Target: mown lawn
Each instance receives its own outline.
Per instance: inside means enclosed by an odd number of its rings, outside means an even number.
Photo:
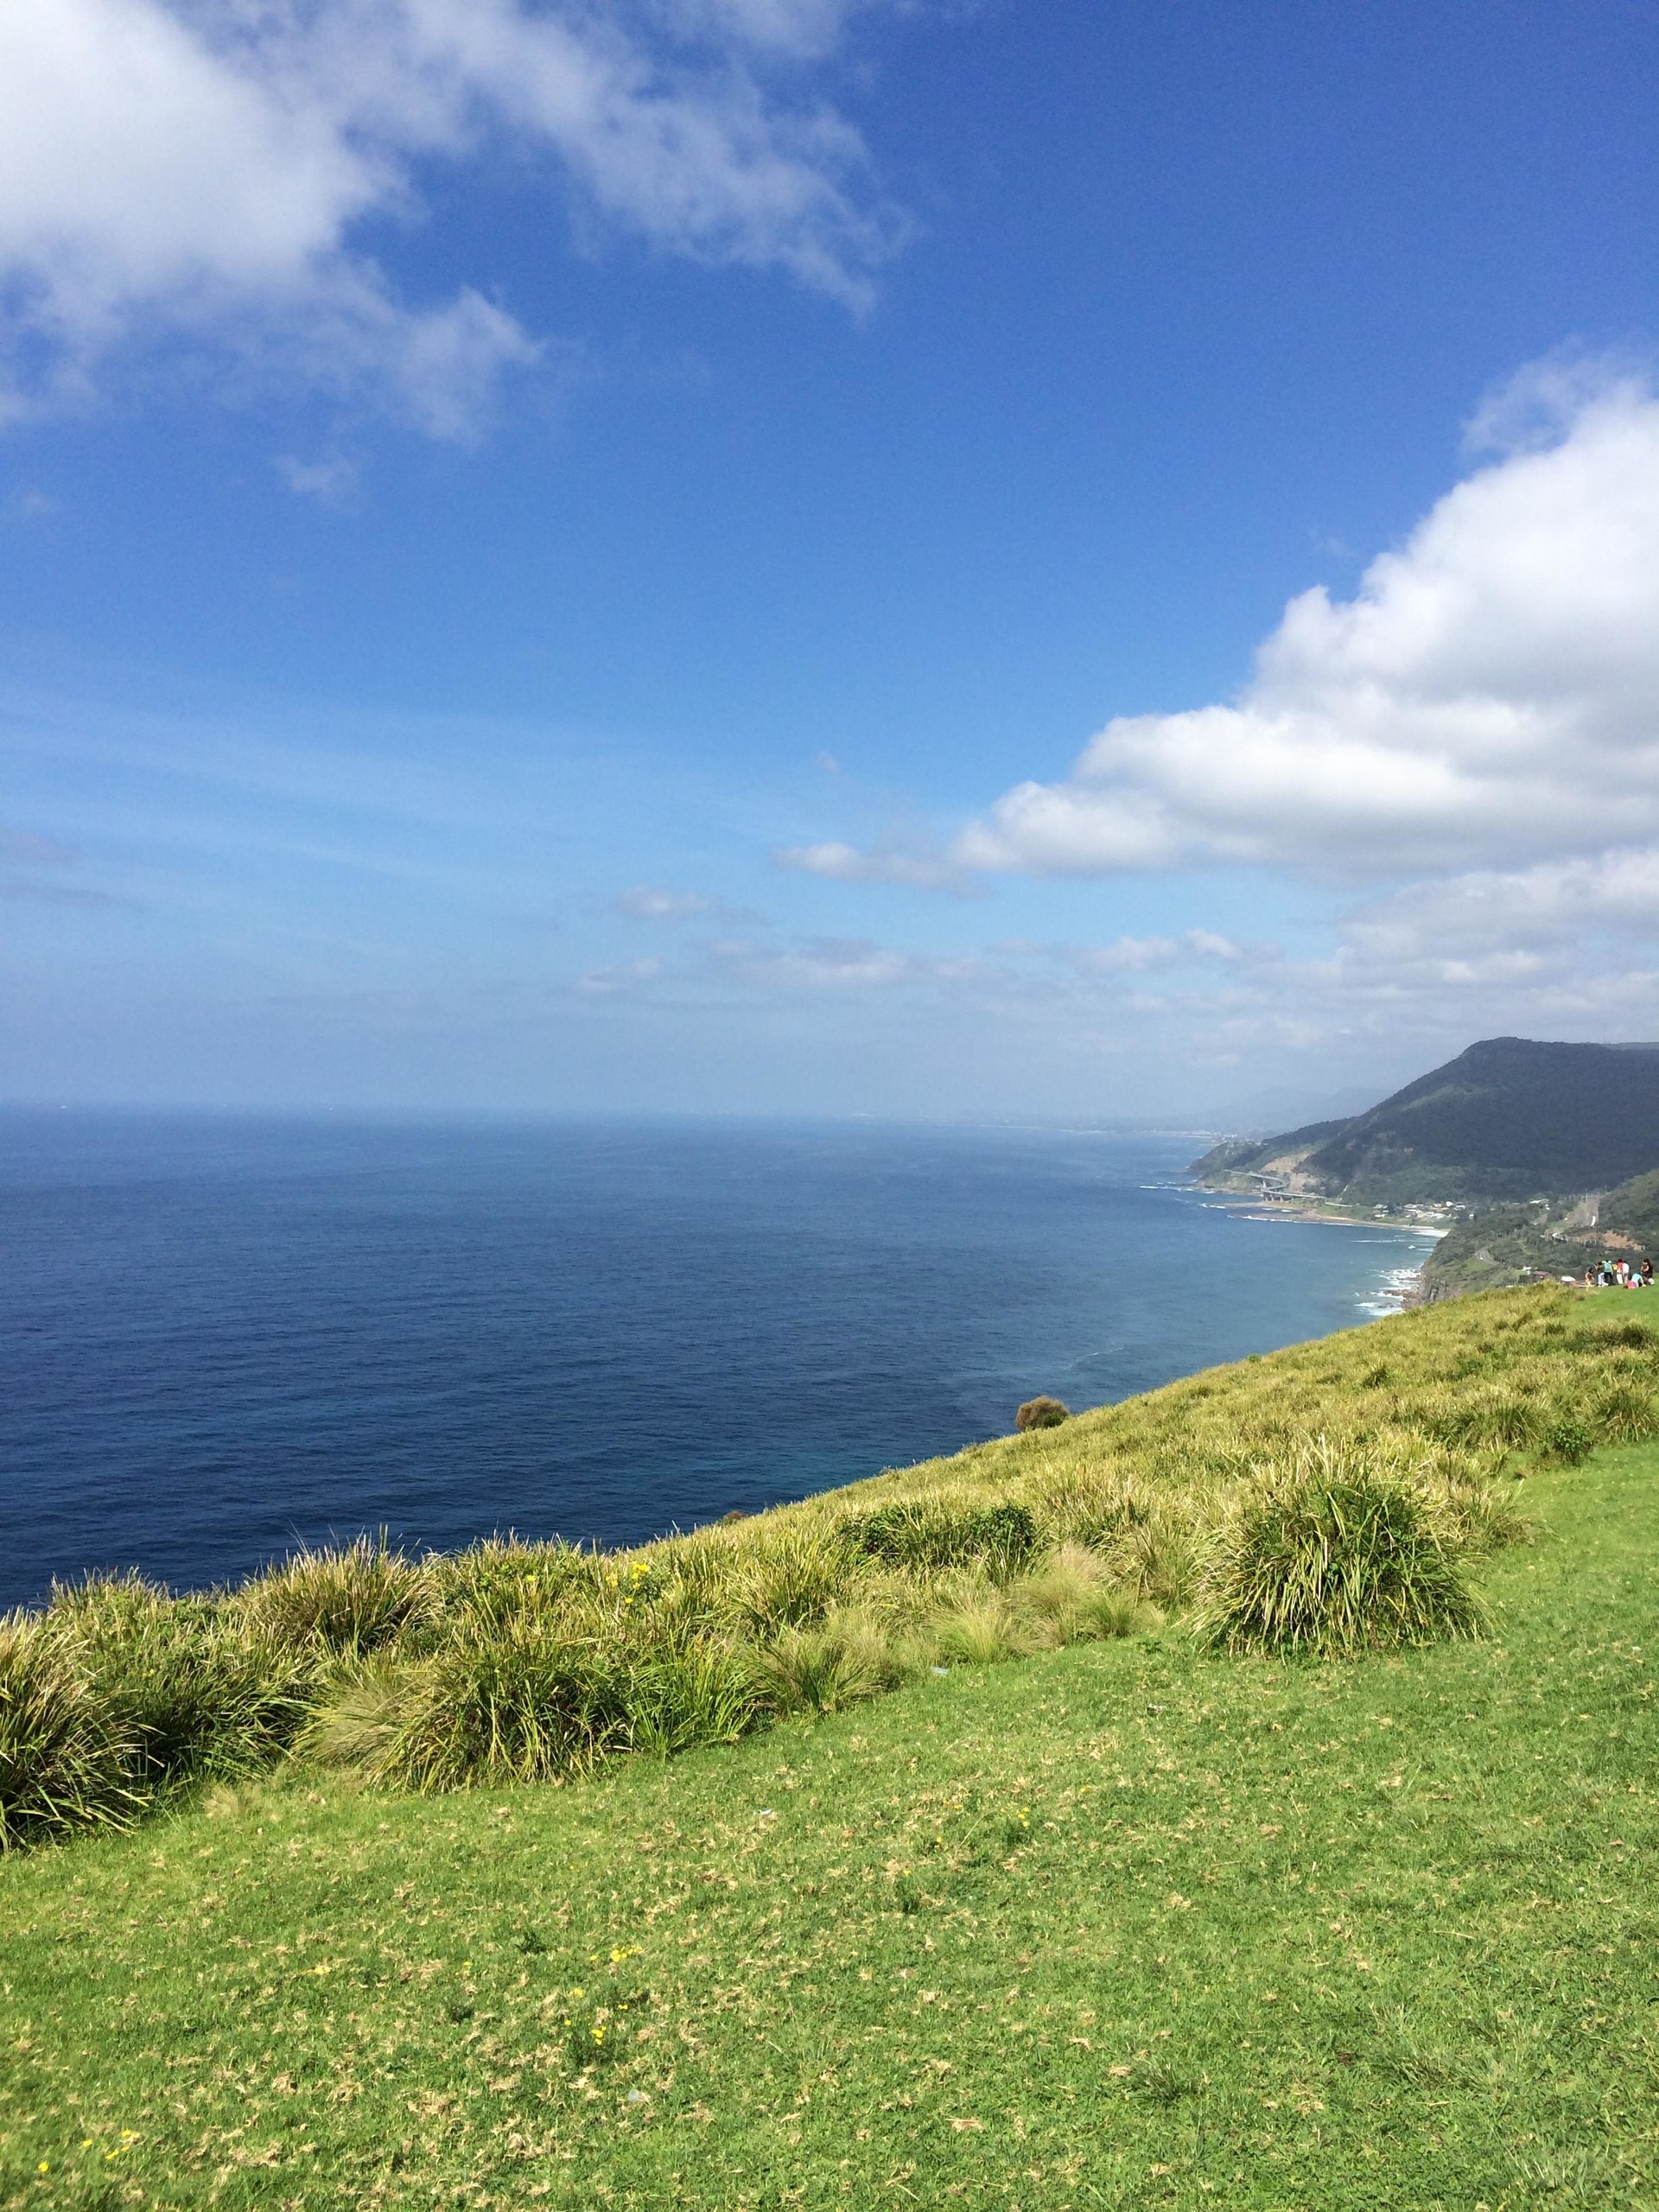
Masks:
[[[1659,1449],[1645,1445],[1524,1485],[1544,1538],[1488,1566],[1501,1640],[1335,1666],[1203,1658],[1179,1631],[947,1675],[857,1711],[662,1765],[622,1761],[590,1784],[416,1802],[318,1788],[315,1774],[115,1838],[0,1862],[0,2202],[10,2207],[429,2205],[1178,2207],[1339,2209],[1659,2205],[1656,1724],[1648,1651],[1659,1596]]]

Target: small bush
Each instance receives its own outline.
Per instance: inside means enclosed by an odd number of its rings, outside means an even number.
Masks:
[[[312,1646],[337,1655],[364,1656],[391,1644],[415,1620],[428,1591],[422,1572],[401,1554],[387,1549],[385,1541],[364,1535],[346,1548],[305,1550],[245,1586],[238,1601],[250,1624],[291,1649]]]
[[[1015,1415],[1015,1429],[1020,1433],[1058,1427],[1071,1418],[1070,1409],[1061,1402],[1051,1396],[1039,1395],[1020,1405]]]
[[[913,1572],[932,1573],[980,1561],[992,1571],[1010,1574],[1022,1566],[1037,1548],[1038,1533],[1035,1518],[1027,1507],[1013,1503],[967,1510],[941,1503],[918,1501],[890,1506],[841,1523],[837,1533],[841,1545],[852,1554]]]
[[[1565,1465],[1578,1466],[1589,1458],[1598,1442],[1595,1427],[1574,1407],[1557,1408],[1546,1419],[1540,1438],[1543,1448],[1549,1457]]]
[[[141,1806],[129,1779],[133,1748],[116,1716],[98,1695],[80,1656],[64,1640],[51,1634],[40,1618],[12,1615],[0,1618],[0,1852],[57,1839],[92,1827],[125,1825]]]
[[[1484,1610],[1463,1578],[1455,1555],[1419,1489],[1396,1468],[1354,1451],[1340,1454],[1321,1439],[1296,1465],[1270,1475],[1242,1504],[1217,1539],[1200,1585],[1195,1626],[1211,1647],[1232,1652],[1306,1652],[1333,1656],[1478,1634],[1487,1623]]]

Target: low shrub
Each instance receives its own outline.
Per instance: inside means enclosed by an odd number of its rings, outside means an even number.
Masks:
[[[52,1633],[40,1617],[0,1617],[0,1852],[54,1840],[90,1827],[126,1825],[143,1802],[130,1783],[133,1745],[107,1703],[99,1697],[80,1654],[65,1639]]]
[[[1565,1465],[1578,1466],[1589,1458],[1598,1441],[1595,1427],[1574,1405],[1554,1409],[1547,1418],[1541,1431],[1541,1446],[1549,1457]]]
[[[1021,1433],[1058,1427],[1071,1418],[1070,1409],[1061,1402],[1051,1396],[1039,1395],[1020,1405],[1016,1411],[1015,1429]]]
[[[1480,1633],[1487,1623],[1484,1608],[1463,1577],[1457,1555],[1424,1495],[1408,1472],[1361,1450],[1340,1451],[1320,1439],[1291,1466],[1268,1471],[1219,1532],[1201,1578],[1194,1626],[1211,1647],[1237,1654],[1254,1651],[1337,1656]]]

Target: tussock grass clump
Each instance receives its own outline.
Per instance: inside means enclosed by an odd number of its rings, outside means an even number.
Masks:
[[[382,1659],[338,1680],[328,1700],[310,1714],[296,1746],[302,1756],[321,1766],[353,1770],[370,1778],[382,1778],[391,1770],[393,1745],[409,1700],[410,1670]]]
[[[344,1694],[319,1727],[319,1739],[373,1779],[431,1794],[479,1785],[559,1781],[587,1771],[609,1753],[639,1751],[664,1758],[700,1745],[735,1741],[766,1711],[766,1682],[753,1649],[711,1638],[678,1647],[664,1643],[630,1643],[622,1635],[582,1634],[580,1624],[525,1616],[484,1635],[469,1631],[416,1663],[400,1679],[367,1676]]]
[[[1631,1443],[1645,1440],[1659,1431],[1659,1408],[1651,1383],[1638,1377],[1616,1375],[1592,1396],[1586,1411],[1599,1436],[1611,1442]]]
[[[1234,1652],[1306,1653],[1333,1656],[1479,1634],[1487,1624],[1485,1610],[1464,1578],[1454,1548],[1413,1471],[1382,1456],[1319,1440],[1288,1466],[1267,1470],[1217,1534],[1201,1584],[1193,1625],[1211,1648]]]
[[[105,1703],[127,1745],[130,1780],[146,1791],[203,1777],[228,1779],[261,1770],[284,1751],[305,1722],[312,1706],[317,1670],[316,1656],[263,1632],[238,1609],[207,1599],[178,1600],[137,1575],[99,1578],[57,1588],[44,1618],[48,1632],[78,1653],[93,1694]]]
[[[480,1630],[500,1624],[527,1611],[549,1611],[574,1593],[593,1593],[601,1586],[605,1568],[597,1554],[564,1543],[527,1544],[512,1538],[493,1537],[454,1554],[435,1556],[423,1562],[426,1602],[412,1618],[412,1624],[438,1636],[462,1620]]]
[[[760,1722],[766,1712],[765,1684],[753,1652],[742,1646],[707,1640],[680,1649],[664,1649],[634,1671],[628,1688],[627,1743],[629,1750],[665,1758],[702,1746],[734,1743]]]
[[[773,1709],[779,1712],[832,1713],[874,1697],[898,1685],[908,1670],[879,1623],[853,1613],[832,1619],[816,1630],[787,1630],[760,1660],[760,1674]]]
[[[428,1594],[427,1580],[414,1564],[366,1533],[341,1548],[303,1550],[276,1568],[246,1585],[238,1599],[249,1624],[289,1647],[312,1645],[337,1655],[365,1656],[394,1642],[412,1624]]]
[[[1513,1388],[1494,1386],[1473,1390],[1436,1408],[1425,1421],[1431,1433],[1450,1445],[1474,1448],[1495,1446],[1506,1449],[1530,1446],[1538,1440],[1546,1419],[1546,1410],[1534,1398]]]
[[[710,1585],[710,1577],[702,1577],[703,1602],[729,1613],[739,1624],[763,1637],[819,1619],[842,1592],[846,1575],[835,1544],[809,1524],[785,1522],[766,1532],[766,1539],[744,1554],[728,1554],[725,1574]]]
[[[1639,1316],[1630,1315],[1611,1323],[1592,1323],[1580,1333],[1580,1341],[1586,1350],[1594,1351],[1624,1348],[1652,1351],[1659,1348],[1659,1338],[1647,1321]]]
[[[12,1615],[0,1618],[0,1852],[54,1840],[93,1827],[125,1825],[142,1802],[129,1783],[132,1745],[106,1701],[99,1696],[81,1656],[65,1640],[53,1634],[41,1618]]]
[[[1052,1396],[1039,1395],[1020,1404],[1016,1411],[1015,1428],[1018,1433],[1058,1427],[1071,1418],[1070,1409],[1060,1401]]]
[[[948,1664],[973,1665],[997,1664],[1038,1648],[1021,1635],[1020,1619],[1006,1602],[988,1593],[979,1599],[967,1600],[938,1615],[931,1625],[941,1659]]]
[[[574,1637],[538,1619],[518,1619],[485,1634],[465,1632],[415,1668],[371,1758],[370,1776],[426,1793],[481,1785],[553,1781],[591,1766],[605,1751],[628,1747],[630,1667],[626,1652]]]
[[[841,1523],[840,1539],[849,1553],[898,1567],[933,1572],[981,1561],[993,1573],[1012,1573],[1031,1556],[1038,1543],[1037,1521],[1030,1509],[1016,1502],[963,1510],[939,1501],[919,1501],[889,1506]]]
[[[1109,1562],[1098,1554],[1069,1541],[1061,1545],[1011,1592],[1017,1605],[1038,1619],[1052,1624],[1056,1640],[1063,1644],[1091,1640],[1106,1640],[1144,1631],[1160,1624],[1162,1615],[1135,1590],[1118,1586],[1110,1580]]]

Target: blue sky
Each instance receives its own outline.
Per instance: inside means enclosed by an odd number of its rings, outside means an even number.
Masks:
[[[11,1],[0,25],[0,1095],[21,1101],[1199,1117],[1393,1084],[1484,1034],[1659,1035],[1659,405],[1653,397],[1658,17],[1649,6],[1256,7],[664,0],[593,10],[563,0]]]

